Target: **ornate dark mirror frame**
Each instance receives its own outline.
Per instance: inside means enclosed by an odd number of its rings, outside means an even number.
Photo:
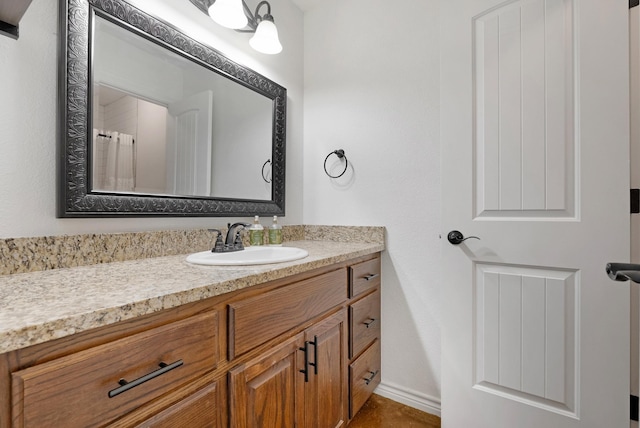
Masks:
[[[285,88],[250,69],[233,62],[215,50],[188,37],[169,25],[120,0],[60,0],[58,108],[58,217],[184,216],[224,216],[285,215],[285,156],[287,92]],[[91,98],[91,54],[93,20],[96,15],[111,21],[207,68],[255,91],[273,100],[272,171],[272,199],[264,201],[209,197],[191,197],[91,192],[90,186]]]

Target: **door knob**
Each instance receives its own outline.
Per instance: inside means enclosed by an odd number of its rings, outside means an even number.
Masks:
[[[470,236],[465,238],[463,234],[460,231],[454,230],[450,232],[449,232],[447,236],[448,241],[452,244],[454,245],[458,245],[464,241],[471,238],[480,240],[480,238],[476,236]]]

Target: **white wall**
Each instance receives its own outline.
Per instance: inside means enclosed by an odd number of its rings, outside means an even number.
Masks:
[[[56,154],[57,16],[57,0],[34,0],[20,23],[20,38],[16,40],[0,36],[0,206],[0,238],[89,233],[117,232],[174,228],[206,227],[227,223],[228,218],[56,219]],[[302,220],[302,137],[303,65],[302,61],[303,25],[302,12],[288,0],[272,0],[272,11],[277,23],[287,30],[280,35],[284,51],[274,57],[255,52],[248,45],[249,36],[219,27],[186,0],[164,0],[160,1],[130,0],[142,9],[156,8],[152,13],[175,25],[193,37],[216,48],[235,61],[249,67],[288,88],[286,215],[282,222],[286,224],[300,224]]]
[[[384,0],[324,0],[305,13],[304,202],[304,223],[310,224],[384,225],[387,229],[387,251],[383,256],[382,319],[382,394],[437,413],[440,394],[439,271],[440,248],[439,135],[439,12],[437,0],[397,0],[392,3]],[[341,179],[330,180],[324,173],[323,162],[327,154],[338,148],[343,148],[352,167]],[[336,162],[333,155],[328,166]]]

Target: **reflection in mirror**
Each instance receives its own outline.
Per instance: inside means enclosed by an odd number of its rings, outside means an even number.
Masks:
[[[235,63],[214,49],[190,38],[172,26],[145,13],[123,0],[59,0],[59,87],[58,123],[59,137],[58,164],[58,217],[186,216],[208,216],[235,217],[284,215],[285,199],[286,91],[283,87],[251,69]]]
[[[203,196],[265,200],[271,199],[271,186],[262,167],[271,158],[273,101],[257,92],[201,67],[189,60],[102,18],[96,16],[94,36],[93,77],[93,104],[92,191],[134,193],[160,195]]]

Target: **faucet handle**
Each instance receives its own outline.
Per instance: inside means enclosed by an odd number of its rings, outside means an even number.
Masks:
[[[215,242],[214,246],[211,251],[212,252],[223,252],[224,250],[224,243],[222,237],[222,233],[220,230],[216,229],[208,229],[209,231],[217,233]]]
[[[241,230],[237,230],[235,237],[234,244],[235,247],[238,248],[244,248],[244,247],[241,235]]]
[[[234,230],[235,231],[235,235],[233,245],[235,249],[242,250],[244,249],[244,245],[241,234],[242,230],[243,230],[250,226],[250,224],[246,223],[239,223],[234,226],[236,226]]]

